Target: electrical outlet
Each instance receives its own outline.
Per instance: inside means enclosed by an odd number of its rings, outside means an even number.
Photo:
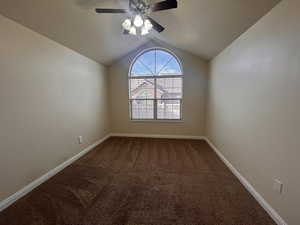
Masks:
[[[81,144],[83,143],[83,137],[82,136],[78,136],[78,143]]]
[[[273,188],[277,193],[282,194],[283,190],[283,184],[280,180],[276,179],[275,178]]]

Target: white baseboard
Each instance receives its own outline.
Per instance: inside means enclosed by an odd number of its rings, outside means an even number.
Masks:
[[[81,157],[86,154],[98,145],[105,141],[106,139],[110,137],[110,135],[108,135],[91,145],[76,155],[69,159],[63,163],[32,182],[14,194],[4,200],[0,202],[0,212],[8,207],[19,199],[21,198],[46,181],[68,166]]]
[[[255,189],[248,181],[225,157],[210,140],[206,137],[205,138],[205,139],[210,146],[225,164],[244,186],[258,202],[278,225],[287,225],[287,224],[283,219],[275,210]]]
[[[205,137],[203,136],[194,136],[176,135],[167,135],[149,134],[144,134],[126,133],[111,133],[110,136],[113,137],[135,137],[150,138],[154,138],[171,139],[188,139],[201,140],[205,140]]]

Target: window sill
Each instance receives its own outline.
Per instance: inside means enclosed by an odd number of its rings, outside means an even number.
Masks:
[[[137,123],[184,123],[184,120],[130,120],[130,122]]]

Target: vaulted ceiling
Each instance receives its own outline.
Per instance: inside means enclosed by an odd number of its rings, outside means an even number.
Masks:
[[[138,37],[122,34],[121,24],[127,15],[108,14],[100,15],[94,12],[95,7],[123,8],[128,6],[128,0],[0,0],[0,13],[9,18],[30,28],[35,31],[44,35],[55,41],[60,43],[88,57],[106,65],[110,65],[116,60],[142,45],[150,39],[158,39],[176,47],[187,51],[208,60],[214,57],[276,5],[281,0],[178,0],[178,9],[158,12],[153,13],[151,16],[167,28],[161,35],[153,32],[146,37]]]

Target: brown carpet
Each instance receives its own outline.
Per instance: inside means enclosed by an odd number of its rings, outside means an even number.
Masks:
[[[109,139],[85,156],[42,185],[7,209],[0,214],[0,225],[149,225],[256,225],[276,225],[272,220],[221,161],[204,141],[132,138],[116,138]]]

